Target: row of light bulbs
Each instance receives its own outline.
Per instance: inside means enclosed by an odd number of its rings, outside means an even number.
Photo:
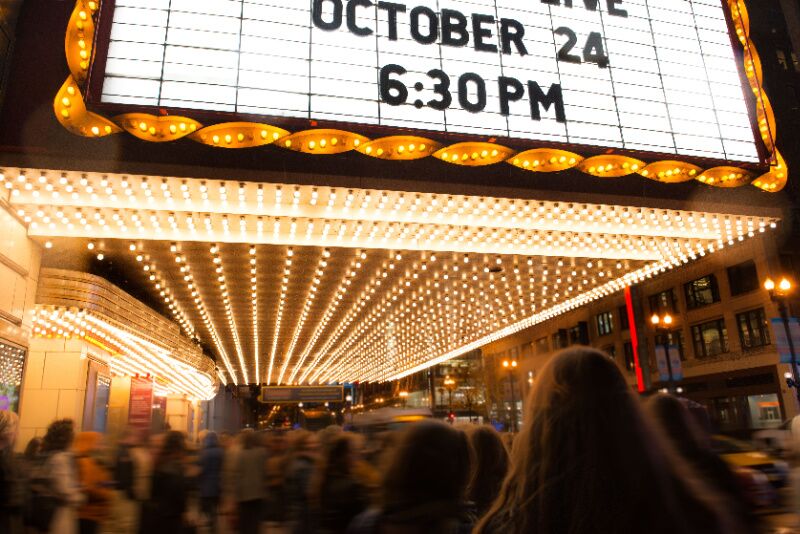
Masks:
[[[712,216],[699,212],[638,207],[608,206],[594,204],[400,192],[381,190],[343,189],[324,187],[258,184],[247,182],[187,180],[147,177],[135,178],[116,175],[82,175],[77,179],[64,175],[57,179],[46,170],[36,179],[29,178],[20,169],[15,179],[0,172],[0,179],[12,192],[12,202],[16,204],[42,204],[81,207],[100,207],[115,210],[144,209],[171,212],[205,212],[210,214],[251,215],[257,214],[263,217],[301,217],[370,221],[396,221],[409,223],[532,229],[562,230],[566,227],[589,232],[629,233],[634,226],[638,235],[669,235],[684,236],[718,231],[730,217]],[[235,203],[229,200],[228,191],[238,191]],[[182,202],[167,201],[181,195]]]

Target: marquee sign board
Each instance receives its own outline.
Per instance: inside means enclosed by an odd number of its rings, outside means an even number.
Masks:
[[[403,1],[343,0],[131,0],[103,3],[112,20],[97,93],[101,103],[221,112],[243,115],[327,121],[410,130],[526,140],[558,144],[616,148],[643,153],[758,163],[761,159],[743,82],[735,57],[725,9],[720,0],[413,0]]]

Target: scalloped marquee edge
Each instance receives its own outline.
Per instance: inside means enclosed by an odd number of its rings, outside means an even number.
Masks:
[[[775,145],[775,118],[771,104],[762,86],[763,74],[760,59],[750,36],[749,16],[744,0],[726,0],[737,36],[744,49],[744,69],[756,100],[757,119],[760,135],[774,163],[766,174],[757,176],[749,170],[728,166],[703,169],[691,163],[668,160],[647,163],[632,157],[616,154],[585,157],[569,151],[549,148],[536,148],[520,152],[498,144],[474,141],[445,146],[429,138],[406,135],[370,139],[356,133],[341,130],[319,129],[291,132],[264,123],[248,122],[228,122],[206,126],[188,117],[174,116],[156,116],[144,113],[125,113],[109,119],[86,109],[83,90],[91,64],[95,34],[95,18],[101,0],[77,0],[69,21],[65,41],[65,50],[70,74],[54,98],[54,112],[61,125],[76,135],[93,138],[105,137],[126,131],[137,138],[150,142],[169,142],[184,138],[213,147],[230,149],[249,148],[273,144],[285,149],[314,154],[336,154],[355,150],[369,157],[399,161],[434,157],[449,164],[476,167],[506,162],[521,169],[534,172],[555,172],[573,168],[599,178],[615,178],[636,173],[646,178],[667,183],[675,183],[693,180],[716,187],[737,187],[750,184],[766,192],[778,192],[785,187],[788,175],[787,164]]]

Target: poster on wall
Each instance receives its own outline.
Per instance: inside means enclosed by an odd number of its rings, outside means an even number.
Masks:
[[[15,346],[0,342],[0,411],[7,410],[19,413],[19,408],[20,392],[23,374],[23,368],[25,357],[25,351]]]
[[[150,428],[152,416],[153,394],[153,382],[152,378],[142,377],[134,377],[131,379],[130,400],[128,424],[132,426],[143,428]]]

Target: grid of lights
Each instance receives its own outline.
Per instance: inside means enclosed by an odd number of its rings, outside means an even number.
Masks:
[[[23,349],[4,343],[0,342],[0,386],[6,386],[17,387],[21,386],[22,381],[25,352]]]
[[[83,238],[96,258],[125,258],[151,284],[186,332],[209,340],[220,361],[220,379],[240,383],[290,384],[392,379],[487,342],[498,333],[523,328],[652,275],[753,236],[776,224],[775,217],[628,206],[230,181],[6,169],[0,176],[16,214],[28,224],[30,234],[51,245],[64,238]],[[268,349],[261,367],[261,346]]]
[[[33,334],[39,337],[79,338],[100,347],[110,353],[109,364],[113,373],[124,376],[151,375],[155,377],[157,393],[166,394],[185,395],[196,400],[210,400],[217,393],[213,378],[172,357],[169,350],[114,324],[109,320],[87,311],[48,305],[37,305],[33,315]]]

